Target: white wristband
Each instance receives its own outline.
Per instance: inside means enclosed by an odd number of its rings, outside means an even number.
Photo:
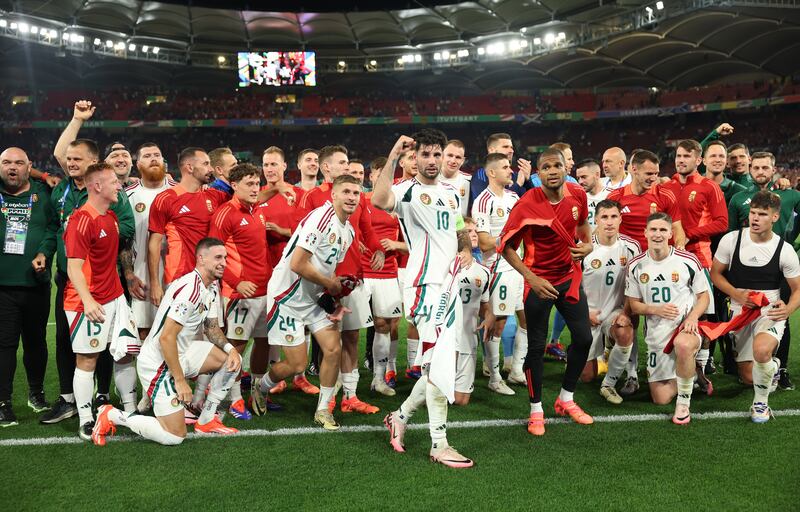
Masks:
[[[229,355],[234,348],[234,346],[230,343],[226,343],[223,349]]]

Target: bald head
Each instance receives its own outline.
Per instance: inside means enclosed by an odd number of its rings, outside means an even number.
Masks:
[[[611,147],[604,152],[602,158],[602,167],[604,175],[616,182],[621,180],[623,178],[625,170],[626,156],[623,150],[618,147]]]
[[[0,155],[0,176],[6,189],[10,192],[14,192],[27,184],[29,178],[31,165],[27,155],[24,150],[17,147],[11,147],[4,150]]]

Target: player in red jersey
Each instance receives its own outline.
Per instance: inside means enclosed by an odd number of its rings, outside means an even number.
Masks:
[[[562,151],[548,148],[540,154],[537,165],[543,186],[528,191],[515,205],[500,236],[499,249],[506,261],[525,278],[524,310],[528,325],[528,350],[524,365],[531,405],[528,430],[532,435],[544,435],[544,417],[542,403],[543,357],[547,339],[550,311],[554,305],[564,318],[571,333],[572,341],[567,351],[568,357],[561,390],[554,406],[556,414],[570,417],[579,424],[591,424],[594,420],[581,409],[572,397],[579,377],[585,366],[592,339],[587,298],[580,284],[581,270],[578,264],[593,248],[588,220],[587,193],[578,185],[566,182],[565,160]],[[520,244],[524,245],[525,260],[520,259],[516,251]],[[576,238],[580,240],[577,246],[574,242]]]
[[[659,168],[660,160],[658,156],[648,150],[640,150],[633,155],[631,161],[631,183],[609,193],[607,199],[618,202],[622,207],[622,223],[620,227],[620,233],[635,239],[640,245],[643,251],[647,249],[647,242],[644,236],[647,216],[659,211],[668,213],[673,220],[673,241],[675,246],[682,248],[685,244],[685,236],[681,224],[676,195],[659,183]]]
[[[358,379],[358,338],[359,330],[370,325],[369,303],[361,284],[350,295],[342,299],[342,305],[351,310],[342,320],[342,355],[340,374],[343,396],[341,407],[343,412],[358,412],[370,414],[378,412],[378,408],[359,400],[356,394]],[[338,276],[353,276],[363,278],[360,253],[366,250],[372,251],[371,267],[376,270],[383,267],[385,255],[372,227],[371,216],[372,207],[363,195],[359,198],[359,205],[348,220],[355,230],[355,238],[342,262],[338,265],[336,272]],[[305,194],[300,204],[305,213],[317,208],[331,200],[331,181],[344,174],[349,174],[349,161],[346,148],[338,145],[321,148],[319,155],[320,169],[326,178],[326,182]],[[331,403],[335,406],[335,393]]]
[[[309,191],[316,187],[318,182],[317,179],[319,172],[319,164],[318,153],[315,149],[306,148],[301,151],[297,158],[297,166],[301,176],[301,181],[295,185],[305,191]]]
[[[111,354],[117,362],[114,369],[117,391],[127,412],[134,412],[136,403],[136,373],[130,354],[138,353],[140,346],[117,271],[117,258],[119,246],[119,229],[116,215],[109,207],[117,201],[121,186],[111,165],[103,162],[88,167],[84,179],[88,194],[88,201],[69,218],[64,236],[69,280],[64,292],[64,308],[70,328],[72,347],[76,355],[76,367],[73,379],[74,393],[79,416],[79,437],[90,442],[94,422],[92,418],[92,403],[94,391],[94,373],[99,354],[110,344]]]

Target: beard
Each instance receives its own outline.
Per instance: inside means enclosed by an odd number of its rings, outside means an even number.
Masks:
[[[157,167],[148,167],[140,168],[139,170],[143,179],[150,181],[161,181],[165,178],[166,174],[166,167],[162,164]]]

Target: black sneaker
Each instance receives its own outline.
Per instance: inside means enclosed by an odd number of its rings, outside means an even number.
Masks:
[[[29,394],[28,402],[27,405],[36,413],[40,413],[50,409],[50,404],[46,401],[45,396],[43,391]]]
[[[315,363],[312,362],[309,366],[307,372],[310,375],[317,376],[319,375],[319,371]]]
[[[8,427],[18,425],[17,419],[13,411],[11,401],[6,401],[0,402],[0,427]]]
[[[101,406],[110,404],[110,398],[106,395],[98,394],[95,398],[93,402],[92,409],[93,416],[96,416],[97,411]]]
[[[713,356],[710,356],[706,364],[705,369],[705,375],[712,375],[716,373],[716,369],[715,362]]]
[[[43,424],[54,424],[77,415],[78,411],[75,402],[68,402],[61,396],[59,396],[55,403],[52,405],[51,409],[41,416],[39,421]]]
[[[79,427],[78,435],[81,439],[85,441],[92,442],[92,435],[95,423],[94,421],[90,421],[85,423]]]
[[[779,371],[778,388],[785,391],[790,391],[795,389],[795,386],[789,377],[788,371],[785,369],[780,369]]]

